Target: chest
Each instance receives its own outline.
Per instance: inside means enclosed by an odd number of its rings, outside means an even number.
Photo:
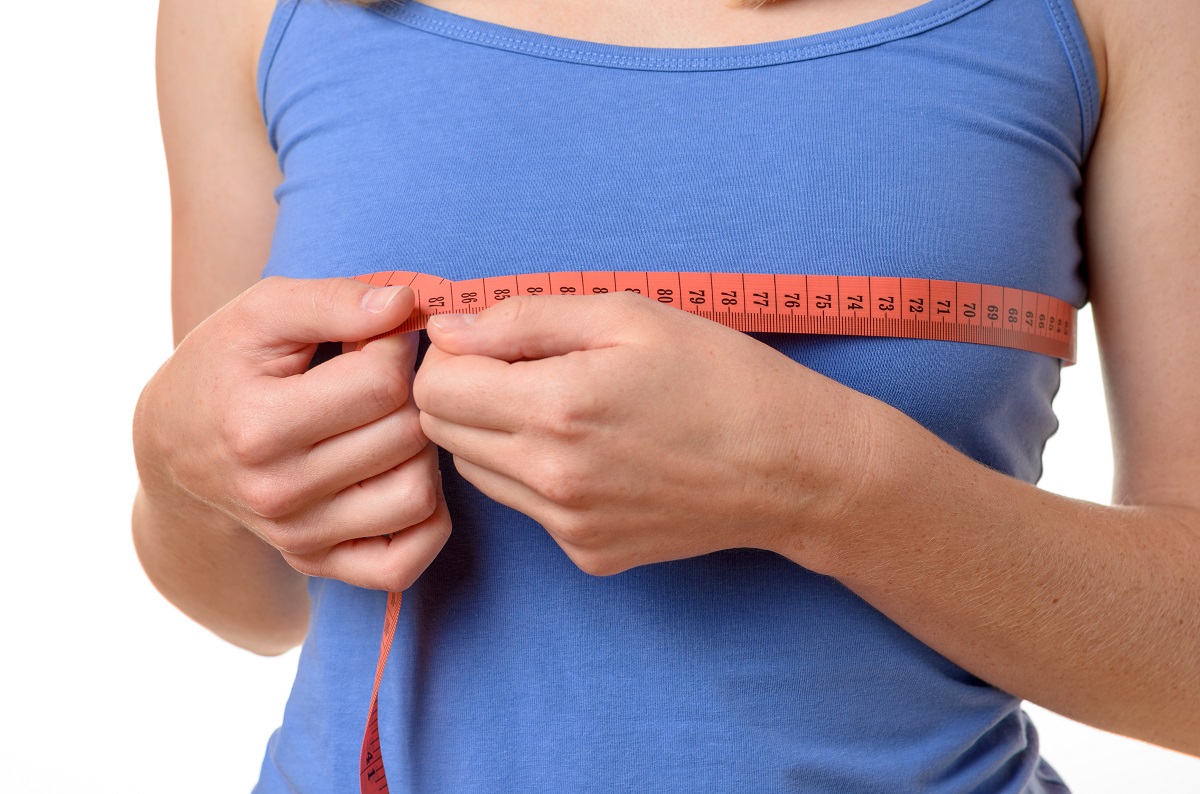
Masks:
[[[735,0],[663,0],[649,5],[637,0],[613,0],[600,4],[583,0],[424,0],[423,5],[467,17],[513,28],[578,40],[628,46],[682,48],[731,46],[809,36],[850,27],[896,15],[922,5],[925,0],[769,0],[762,6],[738,5]],[[1104,97],[1107,72],[1102,7],[1113,0],[1073,0],[1095,61],[1100,95]]]
[[[1045,282],[1073,257],[1081,151],[1077,92],[1052,29],[988,22],[989,3],[952,26],[829,57],[799,57],[762,68],[664,70],[619,68],[530,56],[523,42],[503,50],[371,18],[351,35],[325,35],[321,18],[296,15],[293,41],[312,44],[280,48],[270,77],[267,108],[285,179],[280,189],[281,231],[276,240],[326,272],[361,272],[364,253],[454,279],[530,269],[791,270],[959,279],[1011,284],[1062,294],[1062,285]],[[998,53],[979,54],[976,41],[990,35]],[[625,62],[641,67],[641,55],[619,47]],[[594,48],[570,57],[609,56]]]
[[[676,48],[731,46],[807,36],[840,29],[891,16],[921,5],[923,0],[769,0],[762,5],[740,4],[734,0],[662,0],[651,5],[635,0],[611,0],[600,4],[583,0],[429,0],[422,4],[459,15],[510,27],[560,37],[625,46]]]
[[[455,279],[554,270],[648,270],[893,276],[958,280],[1018,287],[1080,303],[1084,297],[1077,232],[1084,136],[1090,134],[1072,64],[1043,0],[936,0],[912,19],[924,32],[892,24],[870,28],[871,44],[862,44],[862,30],[769,45],[669,52],[573,42],[471,21],[416,3],[370,13],[301,0],[265,77],[264,107],[284,176],[269,273],[313,278],[401,268]],[[1058,366],[1048,358],[932,342],[904,348],[891,340],[773,339],[789,357],[902,409],[1002,470],[1035,478],[1040,445],[1054,424],[1048,410]],[[1003,455],[995,455],[996,438],[1015,439]],[[933,12],[957,10],[948,24]]]

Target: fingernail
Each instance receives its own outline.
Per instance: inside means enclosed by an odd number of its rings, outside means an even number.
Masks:
[[[363,308],[368,311],[374,313],[379,313],[385,310],[404,289],[408,288],[404,286],[395,286],[373,289],[364,294],[362,301]]]
[[[476,315],[472,314],[443,314],[430,317],[429,324],[438,330],[444,332],[451,332],[467,328],[474,324],[476,320]]]

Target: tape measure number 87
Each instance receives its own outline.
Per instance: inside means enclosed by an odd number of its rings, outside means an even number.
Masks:
[[[356,277],[374,287],[409,285],[417,298],[413,316],[391,334],[423,329],[431,316],[446,313],[475,313],[515,296],[587,295],[631,291],[744,332],[804,333],[906,338],[975,343],[1024,350],[1058,358],[1068,365],[1075,362],[1076,307],[1060,299],[1021,289],[955,281],[889,277],[749,274],[694,272],[602,271],[536,273],[485,278],[458,282],[410,271],[385,271]],[[401,593],[389,593],[374,684],[360,758],[360,786],[362,794],[388,794],[379,736],[378,693],[400,611]]]

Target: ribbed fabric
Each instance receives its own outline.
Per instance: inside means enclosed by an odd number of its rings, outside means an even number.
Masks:
[[[369,10],[321,0],[282,0],[270,28],[259,69],[264,115],[285,176],[269,273],[311,278],[401,268],[458,279],[528,271],[598,269],[794,272],[956,279],[1033,289],[1082,305],[1086,294],[1077,232],[1081,171],[1098,116],[1094,69],[1073,7],[1058,0],[935,0],[898,16],[827,34],[753,46],[668,50],[600,45],[505,28],[406,2]],[[406,597],[379,709],[392,792],[791,791],[815,793],[1064,791],[1038,754],[1036,734],[1015,698],[987,685],[919,642],[841,585],[764,551],[730,551],[596,579],[578,571],[535,522],[482,496],[442,460],[454,537]],[[955,343],[855,338],[761,336],[800,363],[895,406],[966,454],[1014,477],[1036,482],[1044,443],[1058,426],[1050,405],[1059,381],[1059,362],[1033,353]],[[271,739],[257,792],[352,792],[383,612],[384,595],[314,579],[312,623],[282,726]]]

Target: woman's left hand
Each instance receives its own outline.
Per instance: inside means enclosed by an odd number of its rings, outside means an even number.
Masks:
[[[799,365],[755,339],[707,320],[627,292],[595,296],[509,299],[476,315],[441,315],[429,323],[431,346],[415,379],[413,394],[426,436],[453,454],[458,471],[486,495],[537,520],[583,571],[601,576],[641,565],[743,546],[775,550],[820,571],[837,523],[849,510],[869,457],[875,401]]]

